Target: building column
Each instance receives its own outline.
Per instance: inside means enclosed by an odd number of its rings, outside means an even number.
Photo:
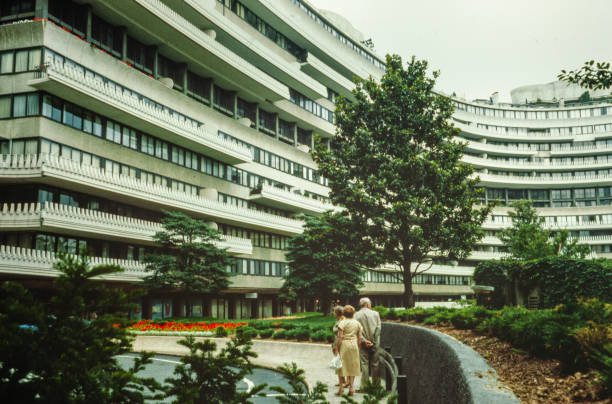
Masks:
[[[121,38],[121,60],[125,62],[127,61],[127,51],[128,47],[127,32],[127,28],[124,26],[120,26],[122,27],[117,27],[117,29]]]
[[[233,115],[234,119],[238,119],[238,97],[237,92],[232,92],[233,102]]]
[[[314,135],[312,131],[310,131],[310,142],[311,150],[314,150]]]
[[[259,120],[259,104],[255,104],[255,128],[258,132],[260,127]]]
[[[86,42],[91,44],[92,40],[92,26],[93,16],[92,7],[89,3],[84,6],[85,7],[86,17],[86,33],[85,31],[86,38]]]
[[[185,63],[181,63],[179,67],[180,67],[180,73],[182,78],[181,83],[177,83],[183,87],[182,91],[185,95],[187,93],[188,77],[187,68],[187,64]]]
[[[35,5],[35,18],[46,19],[48,18],[49,14],[48,10],[49,8],[49,0],[36,0]]]
[[[209,82],[209,89],[210,107],[213,108],[214,108],[214,82],[212,78],[211,78]]]
[[[279,118],[278,114],[275,113],[274,115],[275,119],[275,139],[279,139]]]
[[[298,130],[297,123],[294,123],[293,128],[294,147],[296,147],[299,145],[298,138]]]
[[[159,50],[157,46],[154,45],[150,47],[150,50],[152,54],[153,61],[153,65],[152,74],[154,79],[158,79],[159,77]]]
[[[328,137],[326,140],[326,142],[327,150],[330,151],[331,149],[331,141]]]

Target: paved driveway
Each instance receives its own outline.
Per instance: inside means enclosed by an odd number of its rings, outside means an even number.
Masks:
[[[159,382],[163,384],[165,379],[172,376],[176,365],[180,363],[180,358],[175,356],[163,355],[155,355],[153,361],[138,375],[146,377],[152,377]],[[241,381],[238,386],[239,390],[244,391],[251,388],[256,385],[265,383],[269,386],[280,386],[291,392],[291,388],[279,373],[268,369],[260,368],[256,368],[253,373]],[[263,391],[266,397],[259,397],[252,399],[253,403],[258,404],[268,404],[277,403],[275,396],[278,394],[272,391],[268,387]],[[130,368],[133,364],[133,358],[138,355],[130,353],[122,355],[116,357],[120,365],[124,368]],[[172,398],[156,402],[167,403],[172,402]]]

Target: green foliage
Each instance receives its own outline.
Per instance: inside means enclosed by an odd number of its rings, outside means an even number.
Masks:
[[[612,87],[612,70],[610,70],[610,62],[596,62],[592,60],[586,62],[581,68],[574,71],[565,72],[567,70],[562,70],[557,79],[571,83],[577,84],[582,87],[596,90],[601,89],[608,89]]]
[[[588,245],[579,245],[576,238],[570,238],[567,229],[553,232],[544,228],[544,218],[539,216],[533,207],[532,200],[520,200],[512,203],[514,210],[508,212],[512,222],[512,226],[501,231],[499,238],[508,248],[509,252],[514,259],[524,261],[559,255],[569,258],[585,258],[590,252]]]
[[[220,326],[215,329],[215,336],[219,338],[222,338],[227,336],[228,335],[228,331],[222,326]]]
[[[192,218],[185,214],[178,212],[164,212],[166,216],[161,220],[164,230],[155,234],[153,240],[159,245],[155,253],[146,256],[147,268],[153,274],[144,279],[147,287],[173,290],[177,289],[197,293],[214,293],[229,286],[227,267],[231,262],[230,257],[225,249],[219,249],[214,243],[220,239],[219,232],[207,226],[203,221]]]
[[[254,322],[250,322],[249,324],[256,329],[260,330],[267,329],[272,327],[270,321],[258,321]]]
[[[310,336],[313,341],[322,342],[329,342],[333,341],[334,336],[331,330],[319,330],[314,332]]]
[[[257,337],[258,333],[258,330],[253,327],[249,326],[244,326],[236,328],[236,335],[242,335],[249,340]]]
[[[275,332],[274,333],[272,337],[274,339],[287,339],[287,331],[285,330],[279,330]]]
[[[601,393],[602,397],[608,397],[612,396],[612,343],[608,343],[601,351],[594,352],[593,359],[597,364],[597,368],[599,369],[599,382],[601,385],[602,389]]]
[[[114,324],[124,324],[123,314],[129,312],[131,296],[116,288],[109,288],[99,281],[93,281],[93,277],[108,275],[123,271],[119,266],[99,266],[91,268],[87,256],[60,255],[60,260],[53,265],[61,274],[54,282],[55,286],[54,293],[49,300],[43,301],[17,283],[5,282],[0,289],[0,379],[0,397],[7,402],[132,403],[141,403],[147,398],[156,398],[159,386],[154,380],[137,377],[136,373],[150,362],[150,354],[136,359],[132,369],[123,370],[116,361],[115,356],[131,351],[131,339],[124,329]],[[96,312],[97,318],[88,321],[84,316]],[[152,392],[145,394],[145,387]]]
[[[573,301],[579,298],[596,298],[606,302],[612,302],[612,260],[606,259],[589,260],[577,259],[571,259],[560,257],[550,257],[526,263],[521,271],[516,271],[515,275],[524,289],[540,288],[540,296],[541,308],[553,307],[564,302]]]
[[[284,387],[272,386],[271,389],[280,395],[275,398],[280,404],[329,404],[325,398],[324,394],[328,391],[327,386],[318,381],[315,386],[309,391],[306,386],[305,373],[302,369],[298,368],[295,363],[285,364],[275,369],[281,373],[292,389],[287,391]]]
[[[189,349],[189,354],[181,357],[181,364],[176,366],[173,377],[166,379],[166,395],[175,397],[173,403],[190,404],[211,404],[244,403],[250,398],[256,396],[266,385],[260,385],[256,386],[248,392],[241,392],[237,391],[238,384],[246,375],[251,374],[254,367],[249,360],[257,356],[251,349],[252,343],[244,333],[237,333],[219,353],[215,354],[216,344],[210,340],[196,341],[193,335],[177,342]]]
[[[535,288],[539,288],[540,300],[540,308],[551,308],[563,303],[581,298],[597,298],[604,302],[612,302],[612,260],[605,259],[588,260],[551,256],[540,259],[523,262],[508,260],[482,262],[475,268],[474,279],[477,284],[494,286],[495,290],[491,295],[492,307],[497,308],[513,303],[514,283],[516,283],[524,294]]]
[[[581,94],[577,101],[580,103],[585,103],[591,101],[591,97],[589,91],[585,91],[585,92]]]
[[[341,96],[337,102],[336,115],[337,131],[330,150],[318,140],[313,155],[321,174],[329,180],[330,197],[334,203],[345,207],[359,234],[371,242],[370,248],[378,254],[367,265],[372,268],[383,262],[398,265],[405,285],[404,306],[413,307],[412,275],[427,269],[432,256],[451,260],[465,258],[483,235],[481,226],[490,211],[490,206],[476,209],[483,191],[476,178],[471,178],[473,168],[461,162],[465,145],[454,140],[460,131],[451,124],[453,108],[451,99],[433,92],[437,71],[431,78],[427,76],[427,62],[412,58],[404,67],[401,57],[387,56],[387,69],[380,81],[356,79],[355,102],[349,102]]]
[[[477,295],[477,300],[479,304],[488,306],[494,308],[499,309],[514,302],[514,285],[512,275],[521,264],[513,260],[490,260],[479,263],[474,270],[474,282],[478,285],[493,286],[494,290],[490,294],[482,295]]]
[[[301,327],[294,330],[293,331],[293,336],[299,341],[309,341],[311,332],[310,328],[305,327]]]
[[[397,393],[393,393],[389,391],[386,391],[382,384],[381,379],[369,379],[363,386],[362,384],[362,389],[365,393],[361,404],[379,404],[384,402],[387,404],[397,404]],[[343,401],[343,404],[356,404],[359,403],[351,398],[352,397],[345,396],[345,401]]]
[[[332,300],[350,298],[358,295],[359,287],[363,285],[361,264],[368,256],[368,249],[345,212],[327,212],[317,217],[305,217],[304,229],[302,233],[295,236],[291,239],[287,256],[289,271],[284,276],[284,283],[280,291],[279,297],[291,300],[298,298],[313,300],[318,299],[320,303],[322,314],[329,314]]]
[[[258,334],[260,338],[265,338],[263,339],[270,338],[274,333],[274,329],[270,328],[267,329],[262,329],[261,331],[260,329]]]

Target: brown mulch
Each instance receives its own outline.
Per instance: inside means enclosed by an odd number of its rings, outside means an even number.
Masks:
[[[562,374],[559,361],[532,357],[528,354],[513,347],[509,344],[489,335],[477,333],[471,330],[458,330],[450,326],[428,326],[421,323],[407,322],[409,324],[431,328],[451,336],[469,346],[481,355],[497,373],[500,383],[514,392],[523,404],[548,403],[573,403],[612,404],[612,398],[597,400],[597,392],[596,383],[597,377],[596,372],[567,374]]]

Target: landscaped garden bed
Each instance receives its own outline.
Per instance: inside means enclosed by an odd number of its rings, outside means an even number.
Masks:
[[[194,322],[172,321],[157,322],[150,320],[144,320],[131,324],[126,328],[130,333],[140,335],[174,335],[183,336],[188,335],[210,337],[225,332],[225,335],[236,330],[236,328],[245,327],[249,324],[245,322]],[[217,330],[223,329],[223,332]]]
[[[520,307],[507,307],[496,311],[477,306],[472,306],[460,309],[437,308],[427,309],[419,308],[395,311],[380,307],[376,308],[387,321],[395,321],[432,328],[452,336],[476,350],[498,373],[501,382],[510,388],[523,403],[563,403],[572,402],[611,403],[612,361],[612,305],[592,299],[558,306],[553,309],[541,310],[530,310]]]

